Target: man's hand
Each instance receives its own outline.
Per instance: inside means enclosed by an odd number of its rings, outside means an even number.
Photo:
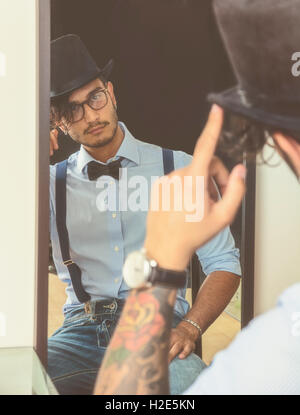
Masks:
[[[196,341],[198,337],[199,333],[198,334],[197,329],[192,327],[196,332],[185,327],[183,323],[181,323],[174,329],[172,329],[171,333],[168,360],[169,358],[169,364],[177,355],[180,359],[184,359],[194,351],[196,347]]]
[[[245,191],[245,180],[246,171],[243,165],[236,166],[230,174],[222,163],[214,154],[221,130],[223,121],[223,110],[214,104],[205,128],[196,145],[193,159],[191,164],[168,175],[156,181],[152,188],[150,209],[148,214],[145,246],[148,256],[156,260],[160,267],[176,270],[184,270],[196,249],[203,245],[232,222],[243,198]],[[164,183],[175,176],[179,177],[183,189],[189,191],[192,195],[192,201],[197,200],[196,196],[198,191],[196,177],[203,177],[204,186],[201,198],[203,202],[203,214],[201,220],[192,222],[187,221],[187,216],[192,212],[183,204],[180,210],[174,208],[174,201],[178,200],[178,196],[175,192],[175,186],[170,186],[170,209],[164,211],[162,201],[165,196],[162,191]],[[212,179],[213,177],[222,195],[222,199],[216,202],[216,196],[210,194]],[[192,184],[185,186],[184,181],[187,176],[192,177]]]
[[[50,131],[50,155],[51,157],[54,153],[54,150],[58,150],[59,149],[58,142],[58,130],[56,129],[54,129]]]

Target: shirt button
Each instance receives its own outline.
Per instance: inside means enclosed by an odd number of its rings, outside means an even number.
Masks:
[[[119,247],[117,246],[115,246],[114,249],[117,253],[119,251]]]
[[[115,213],[113,213],[112,216],[114,218],[116,218],[117,214]]]
[[[119,278],[115,278],[114,280],[116,284],[117,283],[119,282]]]

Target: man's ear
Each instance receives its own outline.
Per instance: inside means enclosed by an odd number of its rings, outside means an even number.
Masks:
[[[275,143],[280,154],[289,165],[299,179],[300,176],[300,144],[293,138],[285,135],[281,133],[274,133],[273,136]]]
[[[113,103],[115,107],[116,109],[117,107],[117,103],[114,93],[114,89],[113,84],[109,81],[108,80],[107,87],[107,88]]]

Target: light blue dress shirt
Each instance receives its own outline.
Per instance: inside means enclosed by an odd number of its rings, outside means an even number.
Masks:
[[[87,174],[87,165],[90,161],[94,160],[82,146],[79,151],[71,155],[68,160],[67,179],[67,227],[69,235],[71,259],[80,267],[82,274],[82,283],[86,292],[90,294],[92,300],[115,298],[123,299],[127,297],[129,288],[122,278],[122,268],[127,255],[133,251],[141,248],[144,242],[147,211],[143,207],[138,211],[120,209],[117,201],[115,210],[100,211],[101,206],[100,193],[109,186],[119,186],[119,182],[109,176],[102,176],[96,181],[90,181]],[[140,141],[134,138],[123,123],[119,123],[125,135],[124,139],[115,157],[106,162],[123,157],[122,163],[122,175],[126,173],[128,181],[135,176],[142,176],[148,184],[148,189],[144,191],[143,200],[147,200],[150,194],[152,176],[161,177],[164,173],[161,147]],[[226,228],[209,242],[197,251],[204,273],[207,275],[214,271],[221,270],[241,275],[239,255],[229,228]],[[66,291],[67,299],[64,309],[64,313],[80,304],[73,290],[67,267],[63,263],[61,255],[55,217],[55,182],[56,166],[50,166],[50,224],[53,258],[59,278],[67,284]],[[186,314],[189,308],[188,303],[185,299],[185,289],[180,289],[178,295],[175,310],[182,316]],[[190,162],[191,156],[181,151],[174,151],[174,158],[175,169],[183,167]],[[134,189],[129,189],[126,198],[134,198]]]
[[[238,335],[226,350],[219,352],[215,357],[211,366],[204,370],[195,382],[184,394],[199,395],[205,394],[214,395],[224,394],[235,395],[245,394],[256,395],[289,395],[293,394],[300,395],[300,282],[291,286],[282,293],[275,308],[256,318],[244,329]]]

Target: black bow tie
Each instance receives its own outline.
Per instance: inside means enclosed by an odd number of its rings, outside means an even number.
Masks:
[[[88,163],[87,169],[89,180],[95,180],[99,178],[100,176],[105,175],[111,176],[117,180],[119,180],[119,170],[121,167],[121,159],[123,158],[121,158],[117,160],[105,165],[99,163],[95,161],[92,161]]]

